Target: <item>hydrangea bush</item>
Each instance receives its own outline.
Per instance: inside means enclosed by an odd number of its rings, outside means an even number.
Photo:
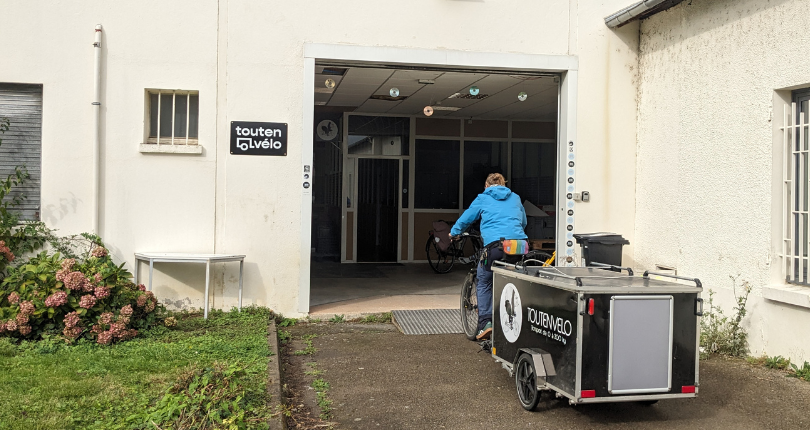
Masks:
[[[82,258],[62,258],[60,253],[50,254],[44,251],[18,267],[9,267],[7,275],[0,285],[0,336],[30,339],[39,339],[44,334],[60,333],[70,343],[84,337],[104,345],[133,338],[141,331],[160,321],[164,311],[152,292],[146,291],[144,285],[136,285],[130,281],[132,275],[121,266],[116,265],[104,247],[94,243],[91,251]]]

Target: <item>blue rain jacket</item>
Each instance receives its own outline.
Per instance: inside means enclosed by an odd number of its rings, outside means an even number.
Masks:
[[[481,222],[480,229],[484,245],[502,239],[527,239],[524,229],[527,223],[525,211],[519,196],[506,187],[495,185],[487,188],[479,195],[457,221],[451,230],[451,234],[455,236],[461,234],[474,222],[480,218]]]

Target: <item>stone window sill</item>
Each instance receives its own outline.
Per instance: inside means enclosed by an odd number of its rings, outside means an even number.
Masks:
[[[140,153],[154,153],[177,154],[193,154],[198,155],[203,153],[203,147],[199,145],[169,145],[147,144],[141,143],[139,149]]]
[[[790,284],[783,284],[779,285],[771,285],[763,287],[763,295],[765,299],[810,309],[810,287]]]

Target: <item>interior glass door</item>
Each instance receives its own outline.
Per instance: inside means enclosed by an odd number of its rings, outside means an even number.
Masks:
[[[365,158],[358,158],[357,181],[357,258],[357,262],[397,262],[397,255],[399,224],[399,159]]]

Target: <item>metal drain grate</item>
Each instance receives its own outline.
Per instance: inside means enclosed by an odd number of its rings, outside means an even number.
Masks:
[[[395,325],[406,335],[441,334],[452,334],[463,333],[458,309],[428,309],[426,310],[396,310],[392,311],[392,319]]]

